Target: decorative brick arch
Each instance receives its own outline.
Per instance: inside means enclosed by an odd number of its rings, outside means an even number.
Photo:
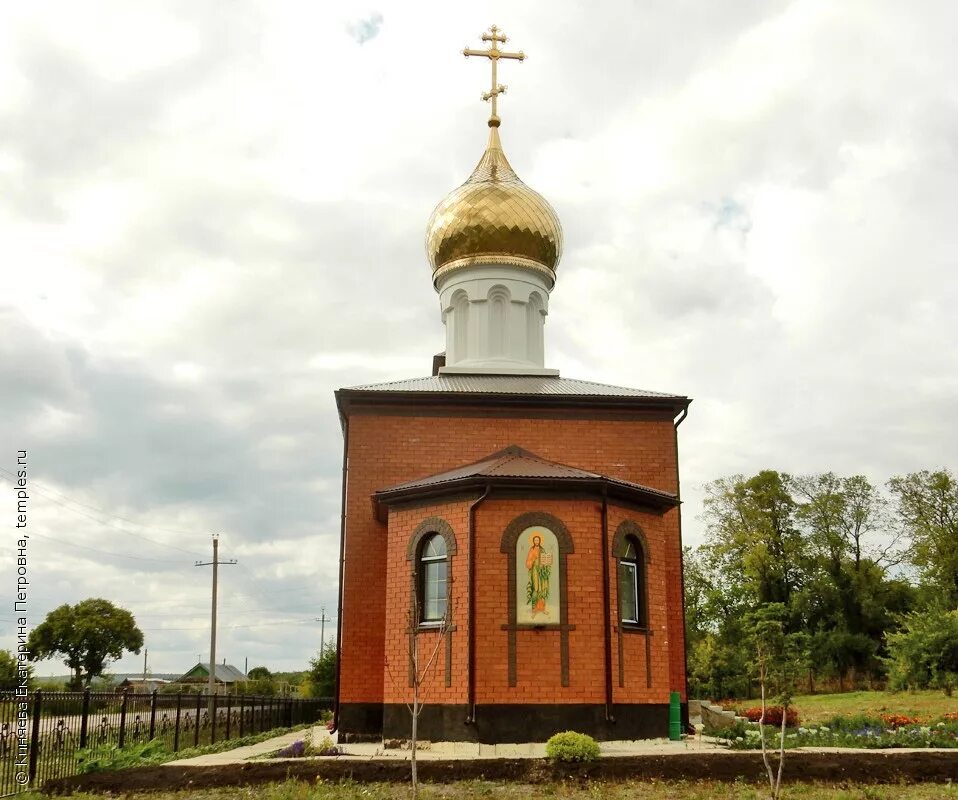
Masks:
[[[500,551],[504,553],[510,552],[514,555],[517,541],[520,534],[529,527],[539,526],[548,528],[556,535],[561,553],[565,554],[574,552],[574,546],[572,538],[564,523],[557,516],[544,512],[535,511],[524,513],[512,520],[506,528],[501,539]]]
[[[452,686],[452,635],[456,628],[453,617],[453,562],[452,557],[457,554],[457,544],[455,534],[451,525],[441,517],[433,516],[424,520],[418,525],[407,543],[406,559],[410,564],[410,610],[414,609],[414,599],[419,591],[419,556],[423,541],[432,534],[439,534],[445,541],[448,566],[446,591],[447,613],[447,624],[445,634],[445,686]],[[410,664],[409,685],[413,686],[414,678]],[[416,629],[412,628],[406,633],[411,637],[417,634]]]
[[[613,538],[612,547],[612,556],[618,559],[623,558],[627,545],[627,538],[631,536],[636,538],[640,545],[643,553],[643,560],[646,565],[651,564],[651,557],[646,536],[642,528],[635,522],[631,520],[624,520],[617,528]]]
[[[564,523],[557,517],[546,512],[532,511],[519,515],[508,524],[503,533],[499,551],[507,557],[508,624],[501,626],[508,634],[508,678],[510,687],[517,686],[517,669],[516,656],[518,631],[556,630],[560,636],[560,674],[562,687],[569,686],[569,633],[576,626],[568,624],[568,607],[567,596],[568,578],[567,555],[574,552],[573,539]],[[560,623],[531,626],[517,624],[516,587],[516,548],[519,537],[524,530],[536,526],[547,528],[556,536],[559,552],[560,566]]]
[[[444,537],[448,556],[456,555],[457,551],[457,544],[454,532],[450,524],[445,520],[439,517],[433,516],[422,521],[416,528],[407,545],[407,561],[413,562],[417,558],[422,541],[428,534],[437,533]]]

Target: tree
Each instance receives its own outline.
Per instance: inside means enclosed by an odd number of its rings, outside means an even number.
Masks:
[[[421,617],[419,595],[414,590],[407,616],[408,648],[408,686],[411,691],[410,702],[405,703],[411,717],[410,748],[411,783],[413,800],[418,798],[417,748],[418,740],[418,722],[426,704],[426,683],[449,629],[450,609],[448,603],[438,620],[429,619],[428,627],[421,626]],[[397,690],[401,690],[402,683],[393,671],[387,658],[385,665],[390,679]],[[420,642],[424,634],[431,646],[431,651]]]
[[[329,647],[309,661],[310,668],[306,678],[307,690],[306,695],[313,697],[321,697],[326,698],[334,696],[336,687],[337,652],[335,648]]]
[[[264,665],[259,667],[255,667],[249,670],[247,677],[251,680],[258,680],[260,679],[271,680],[273,677],[272,673]]]
[[[19,663],[17,657],[8,650],[0,650],[0,691],[7,692],[14,692],[19,686]],[[32,684],[32,669],[28,668],[28,685]]]
[[[795,676],[807,660],[807,636],[803,633],[786,634],[785,623],[788,615],[783,604],[770,603],[762,606],[749,616],[749,627],[756,658],[754,664],[757,674],[761,695],[761,714],[759,722],[760,739],[763,759],[770,787],[772,800],[778,800],[781,793],[781,783],[784,765],[786,728],[793,684]],[[765,726],[768,692],[778,690],[781,709],[777,771],[773,770],[765,737]]]
[[[749,692],[747,665],[750,655],[745,639],[743,616],[751,606],[749,594],[744,591],[740,581],[720,567],[707,547],[701,547],[694,551],[686,547],[684,554],[687,640],[690,688],[694,694],[718,699]]]
[[[862,670],[871,675],[880,670],[882,664],[874,658],[882,645],[884,633],[896,624],[892,616],[895,611],[904,611],[895,592],[899,582],[887,579],[887,569],[900,561],[897,536],[888,509],[888,500],[863,476],[840,477],[831,472],[792,478],[790,484],[798,500],[796,517],[808,544],[805,584],[796,606],[807,627],[814,632],[812,644],[815,666],[838,678],[840,691],[844,690],[845,676]],[[883,602],[897,606],[889,613]],[[809,673],[810,691],[813,685],[812,669]]]
[[[949,608],[958,608],[958,481],[948,469],[934,471],[922,471],[892,478],[888,485],[897,502],[898,511],[910,536],[909,559],[919,570],[928,588],[939,601]]]
[[[430,633],[435,637],[431,652],[427,654],[425,649],[421,648],[420,641],[423,630],[420,625],[420,616],[418,595],[413,592],[413,599],[408,616],[408,650],[410,674],[412,689],[412,702],[406,704],[411,716],[410,756],[412,792],[413,800],[418,797],[417,753],[418,731],[418,722],[425,706],[425,694],[423,687],[439,652],[448,630],[449,610],[448,605],[439,623],[431,629]]]
[[[64,656],[64,664],[72,671],[71,688],[77,690],[88,687],[93,679],[103,674],[109,662],[120,658],[125,650],[138,654],[143,645],[143,635],[130,612],[100,598],[89,598],[73,606],[64,604],[50,612],[42,623],[30,633],[27,645],[33,662],[60,656]]]
[[[941,688],[949,697],[958,683],[958,610],[947,610],[938,606],[907,615],[903,630],[888,636],[889,661],[891,686],[895,689],[916,689]]]
[[[719,568],[747,583],[758,603],[781,603],[789,608],[793,593],[799,584],[804,543],[795,523],[796,504],[788,489],[788,476],[773,470],[765,470],[750,478],[739,476],[719,479],[707,484],[704,517],[708,524],[709,539],[708,547]]]

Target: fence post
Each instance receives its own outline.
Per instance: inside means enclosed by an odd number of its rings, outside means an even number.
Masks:
[[[118,748],[123,748],[125,739],[125,727],[127,710],[128,694],[127,690],[124,688],[121,705],[120,714],[120,722],[118,738]]]
[[[81,710],[81,723],[79,741],[79,746],[81,749],[86,748],[88,736],[88,723],[90,703],[90,690],[86,689],[83,694],[83,698]]]
[[[245,702],[244,704],[245,694],[241,694],[239,697],[239,738],[243,738],[244,732]]]
[[[175,720],[174,741],[173,748],[174,752],[178,752],[180,730],[181,712],[181,704],[182,696],[181,692],[177,692],[176,703],[176,715]]]
[[[32,723],[28,777],[29,783],[33,783],[36,777],[39,746],[39,740],[42,696],[42,692],[38,689],[35,693],[34,698],[33,711],[34,715]]]
[[[155,727],[157,707],[157,690],[153,689],[151,697],[150,722],[149,729],[149,739],[152,740],[155,735]]]
[[[210,739],[210,744],[215,743],[217,712],[217,695],[214,690],[210,704],[211,708],[211,718],[210,722],[211,726]]]
[[[194,747],[198,746],[199,741],[200,721],[200,716],[202,701],[202,693],[197,693],[196,710],[196,721],[194,739]]]
[[[226,712],[225,740],[230,740],[231,727],[232,705],[232,696],[227,693],[226,699],[227,703]]]

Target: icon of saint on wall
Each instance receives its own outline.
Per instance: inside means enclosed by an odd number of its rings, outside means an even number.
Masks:
[[[550,581],[554,554],[544,547],[541,535],[533,534],[526,556],[525,565],[528,575],[526,590],[526,600],[533,618],[540,614],[547,617],[549,613],[548,608],[550,596]]]

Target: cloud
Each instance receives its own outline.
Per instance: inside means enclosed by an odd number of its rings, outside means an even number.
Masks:
[[[378,12],[373,12],[367,17],[359,20],[348,25],[347,29],[350,35],[357,43],[361,45],[375,38],[380,33],[383,23],[383,15]]]
[[[699,541],[701,485],[716,476],[761,470],[864,472],[878,482],[892,474],[952,463],[958,440],[947,420],[956,404],[958,279],[952,197],[958,176],[957,55],[947,35],[957,21],[951,3],[919,16],[890,3],[742,2],[733,7],[684,4],[597,10],[561,2],[552,16],[519,6],[497,20],[487,7],[407,3],[372,49],[355,47],[380,33],[383,14],[303,2],[293,13],[253,0],[222,6],[214,1],[137,9],[108,3],[4,8],[0,27],[0,227],[4,232],[0,318],[0,458],[26,446],[31,460],[35,613],[104,592],[137,614],[157,671],[186,669],[206,647],[209,573],[192,567],[216,530],[237,568],[223,568],[220,651],[232,661],[299,667],[318,650],[318,608],[335,609],[342,441],[332,393],[341,386],[427,374],[445,338],[423,251],[423,228],[435,203],[468,176],[485,142],[487,73],[458,53],[494,20],[530,59],[502,65],[501,138],[517,174],[552,201],[564,225],[566,246],[546,328],[547,361],[568,376],[689,394],[696,399],[680,431],[686,540]]]

